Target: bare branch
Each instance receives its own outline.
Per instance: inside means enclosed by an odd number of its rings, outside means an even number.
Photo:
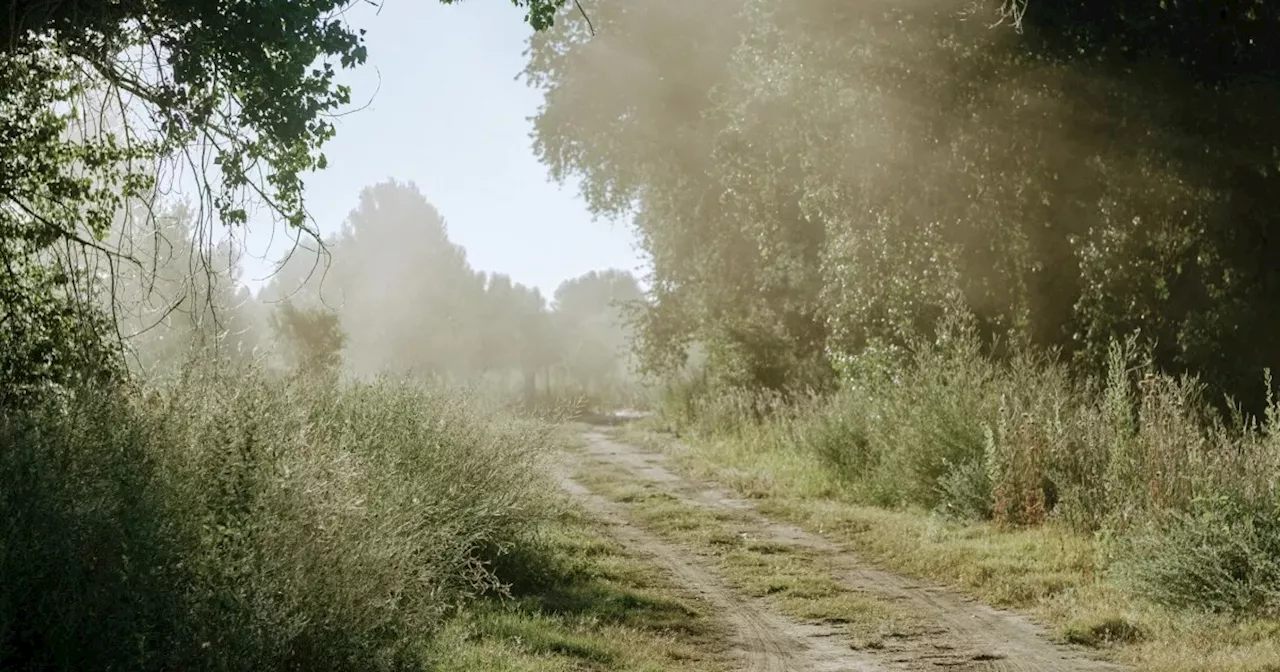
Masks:
[[[574,0],[575,5],[586,22],[590,33],[593,37],[596,33],[593,24],[589,16],[581,4],[580,0]]]

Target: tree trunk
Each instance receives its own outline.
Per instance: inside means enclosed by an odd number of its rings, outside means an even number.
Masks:
[[[523,372],[523,377],[524,389],[523,394],[526,405],[532,406],[536,400],[537,387],[536,382],[536,370],[526,368]]]

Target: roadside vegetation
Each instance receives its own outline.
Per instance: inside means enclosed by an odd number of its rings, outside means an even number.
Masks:
[[[625,336],[612,304],[639,295],[634,277],[612,270],[566,281],[553,300],[504,276],[476,273],[446,235],[443,219],[412,185],[391,182],[366,189],[340,235],[322,242],[302,201],[304,176],[327,165],[322,149],[351,100],[338,72],[366,61],[365,31],[352,23],[352,2],[109,3],[90,0],[54,6],[14,1],[0,15],[0,511],[0,669],[19,670],[492,670],[486,651],[501,651],[512,669],[683,669],[669,660],[714,660],[704,615],[621,549],[585,543],[597,531],[570,511],[544,467],[566,440],[555,421],[587,400],[615,397],[626,368],[615,347]],[[299,245],[263,292],[245,286],[236,231],[257,207]],[[521,0],[513,3],[535,29],[546,28],[559,3]],[[330,260],[336,302],[319,297]],[[608,599],[598,606],[574,597],[593,590]]]
[[[557,494],[544,466],[566,439],[560,426],[507,415],[493,401],[391,382],[341,384],[319,376],[274,377],[255,371],[191,370],[180,383],[139,394],[87,390],[6,416],[0,443],[0,500],[6,512],[0,552],[0,665],[6,669],[377,670],[722,670],[716,626],[694,596],[682,595],[644,560],[629,554]]]
[[[273,380],[252,372],[192,372],[174,386],[131,397],[122,391],[76,390],[72,400],[53,400],[5,418],[0,483],[5,512],[0,660],[6,669],[413,669],[421,647],[458,607],[501,584],[491,565],[545,519],[553,502],[537,467],[554,444],[555,433],[539,423],[514,419],[497,422],[456,395],[382,383],[342,386],[315,380]]]
[[[1280,369],[1280,279],[1275,263],[1277,108],[1276,12],[1238,3],[1215,6],[1214,29],[1205,29],[1206,3],[992,2],[843,3],[821,0],[682,3],[647,0],[633,3],[585,2],[595,34],[572,17],[535,37],[526,76],[548,96],[535,124],[535,146],[556,177],[579,185],[594,213],[631,218],[652,261],[651,293],[636,317],[639,364],[663,384],[655,427],[679,434],[685,462],[737,487],[775,513],[857,543],[853,547],[892,568],[960,586],[992,602],[1040,612],[1069,637],[1155,669],[1271,669],[1280,657],[1280,411],[1271,372]],[[643,83],[618,84],[617,70],[645,72]]]
[[[1268,670],[1280,654],[1277,478],[1280,474],[1279,411],[1272,400],[1261,418],[1222,413],[1207,400],[1202,383],[1159,373],[1133,344],[1114,344],[1106,378],[1078,382],[1047,356],[998,361],[982,354],[975,335],[962,317],[942,322],[936,337],[897,353],[870,353],[849,362],[838,393],[788,402],[771,395],[704,395],[697,380],[669,389],[662,413],[649,427],[679,434],[685,450],[636,429],[625,430],[630,438],[666,447],[689,469],[725,482],[772,514],[852,544],[851,548],[889,568],[959,587],[997,605],[1030,610],[1049,620],[1066,641],[1104,648],[1146,670]]]

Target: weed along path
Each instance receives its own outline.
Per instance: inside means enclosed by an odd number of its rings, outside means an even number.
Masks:
[[[768,519],[755,505],[711,484],[695,482],[667,468],[666,456],[613,440],[598,431],[586,431],[582,451],[561,469],[561,486],[595,516],[604,521],[619,542],[651,560],[684,587],[700,595],[733,634],[732,647],[744,670],[802,672],[902,670],[1114,671],[1123,668],[1090,657],[1084,650],[1052,643],[1038,627],[1018,614],[994,609],[937,587],[871,568],[851,552],[818,535]]]

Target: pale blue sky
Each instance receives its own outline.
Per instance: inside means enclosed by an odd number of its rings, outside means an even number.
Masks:
[[[338,136],[325,148],[330,167],[307,181],[308,207],[325,234],[339,228],[363,187],[390,178],[414,181],[447,220],[451,239],[465,247],[475,269],[507,273],[517,281],[539,287],[548,296],[561,281],[595,269],[620,268],[644,274],[628,222],[592,221],[573,183],[561,187],[547,179],[547,171],[532,154],[529,120],[541,102],[541,94],[515,78],[523,67],[529,27],[523,22],[522,12],[505,0],[471,0],[450,6],[427,0],[386,0],[379,14],[365,4],[351,11],[352,24],[367,29],[368,63],[344,79],[353,88],[353,106],[372,100],[367,108],[338,120]],[[262,222],[249,227],[245,280],[256,289],[272,264],[286,248],[280,236],[265,255],[272,227]]]

